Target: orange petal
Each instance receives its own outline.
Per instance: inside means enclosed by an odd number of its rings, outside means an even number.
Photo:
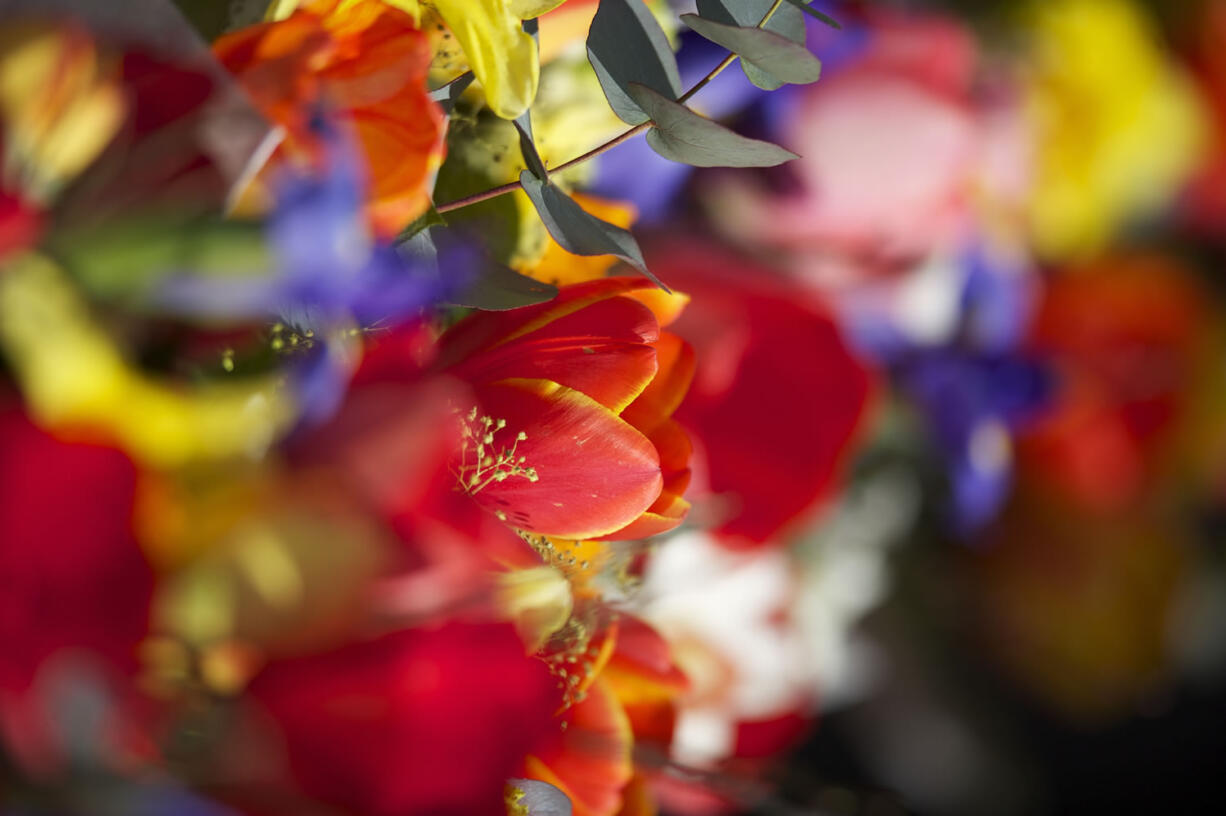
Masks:
[[[678,336],[664,332],[654,344],[656,351],[658,372],[650,384],[636,400],[626,410],[623,415],[626,420],[650,436],[659,425],[679,407],[689,389],[695,370],[695,356],[692,347]]]
[[[622,804],[622,791],[634,773],[631,759],[632,737],[629,720],[606,682],[598,678],[589,689],[586,698],[572,706],[563,717],[566,727],[552,749],[527,757],[523,776],[552,784],[564,792],[572,802],[574,816],[615,816]]]

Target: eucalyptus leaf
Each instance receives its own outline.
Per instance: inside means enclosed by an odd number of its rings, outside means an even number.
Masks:
[[[402,243],[431,227],[445,225],[446,221],[434,206],[433,202],[429,202],[427,210],[408,225],[396,236],[395,243]]]
[[[604,221],[583,210],[581,206],[551,183],[536,178],[529,171],[522,171],[520,178],[521,185],[537,211],[550,234],[564,250],[573,254],[586,256],[613,255],[630,264],[664,290],[670,290],[648,270],[637,242],[629,231]]]
[[[743,28],[760,28],[776,33],[804,47],[806,36],[804,14],[798,9],[787,4],[774,9],[774,0],[697,0],[698,16],[705,20]],[[743,57],[740,61],[742,70],[753,84],[765,90],[774,90],[787,83]],[[769,12],[770,18],[762,22]]]
[[[514,124],[518,133],[521,153],[527,168],[538,178],[544,181],[548,179],[548,173],[544,163],[535,147],[531,123],[531,113],[530,108],[514,120]]]
[[[680,19],[690,28],[705,38],[728,49],[740,57],[780,81],[795,84],[806,84],[816,81],[821,75],[821,62],[803,46],[779,34],[761,28],[732,26],[704,19],[694,14],[683,14]]]
[[[489,262],[474,281],[459,292],[448,297],[448,301],[454,305],[493,311],[504,311],[551,300],[559,294],[556,287],[522,275],[507,267]]]
[[[774,166],[799,156],[775,144],[742,136],[641,85],[631,84],[630,91],[637,102],[650,114],[653,126],[646,136],[649,146],[664,158],[700,167],[757,167]]]
[[[475,79],[475,76],[471,70],[463,73],[444,85],[430,92],[429,97],[438,104],[445,114],[450,114],[460,96]]]
[[[681,93],[680,77],[675,57],[665,34],[645,3],[640,0],[600,0],[598,9],[590,27],[587,42],[589,60],[614,113],[630,125],[642,124],[650,118],[635,102],[627,89],[631,83],[642,84],[671,99],[676,99]]]
[[[841,30],[842,26],[833,18],[813,8],[801,0],[787,0],[792,6],[813,17],[823,23],[837,30]]]

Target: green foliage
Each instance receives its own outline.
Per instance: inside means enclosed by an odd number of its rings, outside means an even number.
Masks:
[[[676,99],[681,93],[679,71],[666,35],[645,4],[636,0],[602,0],[588,33],[587,44],[588,56],[610,105],[619,118],[631,125],[643,124],[651,117],[637,105],[628,89],[631,82],[644,85],[671,99]]]
[[[551,300],[559,294],[556,287],[522,275],[507,267],[492,263],[485,266],[476,280],[448,300],[455,305],[478,309],[499,311],[517,308]]]
[[[711,22],[743,28],[761,27],[803,47],[806,33],[803,13],[798,9],[786,4],[774,9],[774,0],[698,0],[697,5],[698,16]],[[774,77],[735,48],[713,39],[741,56],[741,68],[749,80],[758,87],[769,91],[781,87],[786,81]],[[762,22],[769,12],[769,18]]]
[[[813,8],[802,0],[785,0],[790,4],[804,13],[809,15],[826,25],[841,31],[841,25],[833,18]]]
[[[587,212],[575,201],[549,182],[543,181],[524,170],[520,177],[520,182],[554,240],[566,251],[578,255],[613,255],[630,264],[662,288],[667,289],[648,269],[637,243],[630,232],[596,217]]]
[[[445,114],[450,114],[461,95],[476,78],[471,70],[463,73],[431,92],[428,96],[436,102]]]
[[[733,26],[711,21],[692,14],[685,14],[680,17],[687,26],[705,38],[727,48],[738,55],[747,68],[757,68],[756,72],[746,71],[749,78],[759,86],[770,90],[783,83],[806,84],[814,82],[820,77],[821,63],[804,46],[780,34],[762,28]],[[801,17],[801,32],[803,38],[803,17]]]
[[[637,102],[650,114],[653,125],[647,136],[648,144],[664,158],[701,167],[757,167],[774,166],[798,157],[794,154],[769,142],[747,138],[660,95],[645,86],[632,84],[629,90]]]
[[[109,221],[100,227],[65,231],[49,246],[49,252],[60,260],[81,287],[99,300],[138,306],[170,275],[181,273],[222,278],[260,277],[269,274],[272,260],[260,225],[247,222],[206,219],[182,219],[148,215]]]

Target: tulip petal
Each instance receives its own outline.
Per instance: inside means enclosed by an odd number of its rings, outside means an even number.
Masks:
[[[663,333],[654,345],[656,351],[658,372],[650,384],[624,412],[624,418],[633,425],[649,435],[680,406],[688,390],[695,371],[695,356],[692,347],[679,337],[670,333]]]
[[[525,336],[470,359],[451,371],[457,376],[473,382],[491,382],[509,378],[547,379],[583,393],[619,414],[640,396],[657,375],[656,352],[649,344],[658,332],[654,318],[644,306],[628,298],[614,297],[558,319]]]
[[[563,791],[570,799],[574,808],[574,816],[614,816],[621,804],[621,792],[634,774],[631,759],[632,735],[628,718],[606,682],[599,677],[589,689],[586,698],[574,705],[564,716],[568,726],[552,749],[527,757],[524,776],[549,783]]]
[[[453,326],[439,339],[438,368],[449,368],[479,352],[493,348],[532,333],[553,322],[602,300],[654,285],[642,277],[618,277],[600,279],[564,287],[553,300],[517,309],[500,312],[477,312]]]
[[[493,481],[472,491],[477,502],[519,529],[561,538],[582,539],[600,536],[624,527],[652,505],[659,496],[663,482],[657,450],[643,434],[619,418],[616,414],[580,392],[544,379],[509,379],[476,389],[482,413],[507,424],[492,446],[507,449],[520,432],[526,437],[513,449],[537,475],[536,482],[520,475]]]
[[[435,6],[463,49],[475,76],[482,83],[490,109],[504,119],[514,119],[524,112],[535,97],[539,75],[539,66],[536,42],[520,27],[520,20],[509,10],[507,0],[436,0]]]

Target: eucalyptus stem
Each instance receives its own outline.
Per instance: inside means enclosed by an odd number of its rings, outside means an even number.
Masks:
[[[553,168],[546,168],[547,175],[559,173],[585,162],[625,142],[651,127],[653,121],[649,120],[627,130],[581,155]],[[507,194],[521,187],[521,183],[517,180],[484,191],[466,196],[451,202],[436,205],[435,209],[439,214],[453,211]],[[713,80],[736,60],[738,55],[730,52],[724,59],[689,89],[678,98],[678,103],[683,104]],[[781,6],[785,0],[776,0],[755,27],[760,28],[764,26]]]

